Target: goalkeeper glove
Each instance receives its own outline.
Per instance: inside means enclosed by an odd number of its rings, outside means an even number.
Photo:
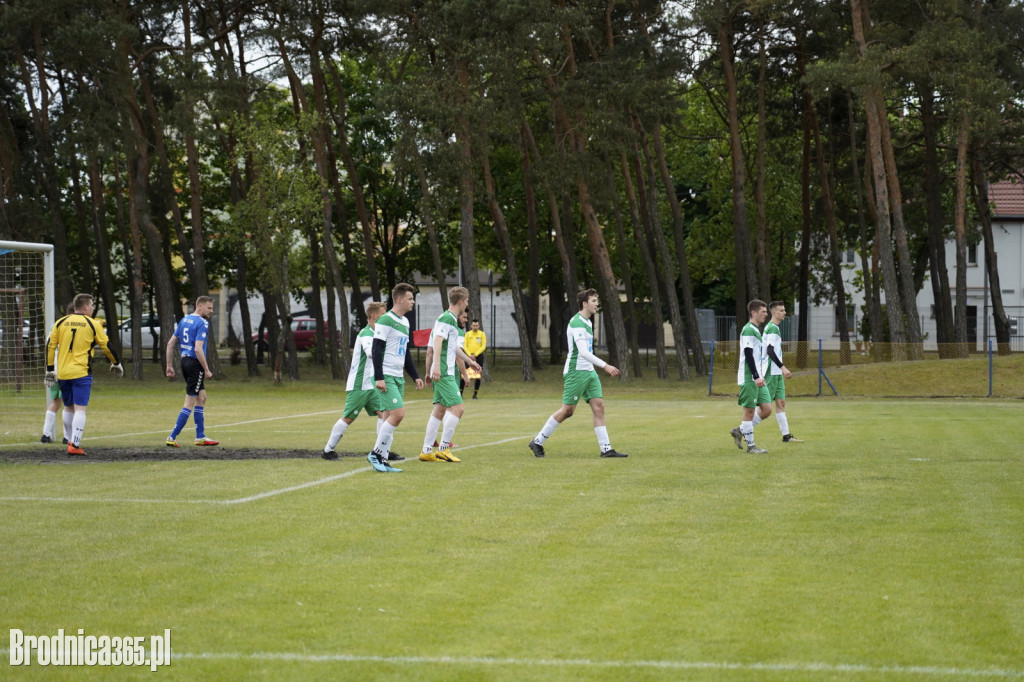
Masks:
[[[117,378],[122,378],[124,375],[124,370],[121,364],[119,363],[110,366],[110,372],[114,372]]]
[[[54,371],[47,371],[44,376],[44,384],[47,389],[51,389],[55,386],[57,382],[56,375]]]

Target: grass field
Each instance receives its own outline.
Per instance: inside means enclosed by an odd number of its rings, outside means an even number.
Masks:
[[[456,438],[463,464],[405,462],[402,475],[376,475],[361,457],[327,462],[317,457],[344,398],[339,384],[319,378],[274,387],[266,378],[212,382],[206,431],[228,448],[309,448],[310,459],[40,464],[0,463],[0,553],[0,617],[6,630],[147,636],[172,629],[173,662],[155,674],[168,679],[665,680],[864,680],[1024,678],[1024,407],[1020,400],[851,400],[796,398],[789,403],[790,426],[806,443],[782,445],[774,417],[757,428],[757,441],[771,453],[753,457],[737,450],[727,432],[739,422],[735,398],[706,398],[707,383],[605,384],[609,433],[626,460],[600,460],[586,407],[556,431],[540,461],[525,446],[559,402],[560,373],[545,368],[536,386],[522,386],[508,368],[470,402]],[[181,404],[181,385],[153,379],[140,385],[99,376],[91,407],[84,446],[152,444],[157,453]],[[154,676],[147,668],[11,668],[6,651],[0,661],[2,679],[115,679]],[[37,445],[43,409],[10,411],[0,421],[0,458]],[[410,457],[418,448],[429,409],[429,393],[407,389],[408,413],[393,448]],[[363,416],[348,432],[338,449],[364,453],[372,444],[374,424]]]

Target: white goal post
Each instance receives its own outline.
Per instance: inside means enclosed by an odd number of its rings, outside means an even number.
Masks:
[[[24,392],[42,402],[42,377],[45,370],[45,347],[48,333],[56,320],[53,246],[48,244],[8,241],[0,241],[0,401],[13,408],[17,405],[9,399],[20,396]]]

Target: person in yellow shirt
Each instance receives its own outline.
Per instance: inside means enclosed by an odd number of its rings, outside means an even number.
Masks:
[[[478,319],[474,319],[471,324],[471,329],[465,333],[465,352],[482,367],[485,359],[485,353],[487,346],[487,338],[485,333],[481,328],[480,323]],[[481,383],[481,378],[477,377],[474,381],[474,392],[472,398],[477,400],[477,396]]]
[[[59,385],[64,406],[65,422],[69,411],[73,413],[72,428],[67,451],[69,455],[85,456],[81,443],[92,384],[92,347],[98,345],[111,363],[111,369],[119,378],[124,376],[124,370],[116,355],[108,346],[108,338],[102,325],[91,318],[96,306],[90,294],[77,294],[73,300],[74,312],[57,320],[50,333],[47,348],[47,365],[44,382],[47,388]]]

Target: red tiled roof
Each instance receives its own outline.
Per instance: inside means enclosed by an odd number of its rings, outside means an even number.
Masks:
[[[1015,179],[999,182],[989,186],[989,199],[992,206],[993,218],[1017,217],[1024,216],[1024,182]]]

